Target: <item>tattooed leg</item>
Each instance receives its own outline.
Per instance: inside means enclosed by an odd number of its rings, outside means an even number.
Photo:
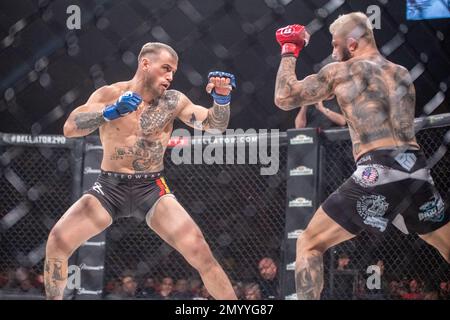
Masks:
[[[44,277],[46,296],[48,300],[61,300],[63,297],[64,290],[66,286],[67,279],[68,265],[67,259],[57,258],[47,258],[45,262]]]
[[[307,253],[297,258],[296,263],[296,268],[295,277],[297,297],[298,300],[319,300],[321,292],[323,288],[323,258],[322,254],[317,251],[313,253]]]

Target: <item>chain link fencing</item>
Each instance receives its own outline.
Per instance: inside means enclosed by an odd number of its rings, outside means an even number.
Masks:
[[[40,276],[43,271],[43,260],[45,256],[45,245],[50,229],[73,202],[78,191],[76,183],[80,174],[77,170],[75,150],[70,143],[66,147],[46,145],[31,145],[0,143],[0,160],[1,164],[0,185],[0,192],[1,196],[0,207],[0,297],[4,294],[16,294],[20,296],[33,295],[43,295],[43,280]],[[7,135],[1,135],[1,140],[10,140]]]

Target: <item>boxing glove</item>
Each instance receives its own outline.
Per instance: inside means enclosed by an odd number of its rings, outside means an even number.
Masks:
[[[297,59],[300,52],[307,43],[306,35],[306,31],[304,26],[296,24],[292,25],[289,25],[285,27],[281,28],[276,31],[276,38],[281,47],[281,55],[283,56],[290,55],[294,55]]]
[[[129,91],[127,91],[119,97],[116,103],[107,106],[103,111],[103,116],[106,121],[110,121],[126,115],[132,112],[134,112],[142,101],[142,98],[136,93]]]
[[[230,73],[218,71],[213,71],[208,74],[208,80],[213,77],[217,77],[221,78],[221,77],[230,79],[230,84],[233,90],[234,89],[236,88],[236,79],[234,75]],[[224,105],[230,103],[231,99],[231,92],[227,95],[221,95],[216,93],[216,92],[213,87],[210,93],[214,100],[217,104]]]

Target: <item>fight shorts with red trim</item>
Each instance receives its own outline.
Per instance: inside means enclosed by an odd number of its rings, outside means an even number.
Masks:
[[[165,178],[162,172],[142,173],[130,174],[106,171],[102,170],[97,180],[93,185],[85,194],[90,194],[97,198],[105,209],[113,219],[128,217],[135,217],[140,220],[145,219],[149,221],[158,202],[164,196],[174,196],[168,186]]]

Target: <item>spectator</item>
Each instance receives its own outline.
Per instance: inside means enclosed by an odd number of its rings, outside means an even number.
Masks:
[[[449,300],[450,298],[450,296],[449,291],[450,291],[449,284],[450,286],[449,282],[443,281],[441,281],[439,285],[438,295],[438,299],[441,300]]]
[[[37,288],[33,287],[31,280],[29,278],[23,279],[25,280],[20,281],[19,286],[16,290],[17,293],[20,294],[35,295],[39,295],[43,292],[40,292]]]
[[[323,129],[327,129],[333,127],[339,126],[341,127],[346,126],[346,122],[345,118],[341,113],[339,106],[335,103],[331,104],[327,104],[327,108],[322,101],[314,105],[315,109],[308,106],[302,107],[296,117],[295,122],[295,128],[316,127]]]
[[[158,296],[158,289],[159,285],[157,279],[153,277],[146,277],[142,286],[141,290],[138,295],[138,298],[149,299],[156,299]]]
[[[200,296],[201,287],[202,285],[202,281],[198,278],[191,278],[189,281],[190,290],[193,296]]]
[[[197,295],[195,296],[194,296],[193,300],[212,300],[212,297],[209,293],[204,285],[202,284],[200,289]]]
[[[160,286],[159,291],[158,299],[166,300],[171,299],[173,298],[174,288],[174,283],[173,278],[169,277],[170,276],[165,276],[162,280]]]
[[[395,280],[393,280],[389,282],[389,299],[392,300],[397,300],[401,299],[400,286],[399,282]]]
[[[42,274],[35,274],[33,275],[32,284],[40,293],[41,294],[45,294],[44,277],[45,276],[41,273]]]
[[[178,279],[175,285],[175,290],[173,294],[173,299],[182,300],[188,300],[193,298],[193,295],[189,289],[189,283],[187,279],[181,278],[182,279]]]
[[[348,255],[345,253],[341,253],[339,256],[337,264],[336,270],[341,271],[348,270],[349,268],[350,259]]]
[[[250,283],[244,286],[244,296],[245,300],[260,300],[262,299],[261,290],[258,284],[256,283]]]
[[[409,283],[409,291],[406,293],[402,294],[402,299],[407,300],[422,300],[424,297],[423,293],[422,293],[417,281],[418,280],[412,279]]]
[[[118,279],[113,279],[109,281],[108,282],[105,287],[105,299],[110,300],[120,300],[123,298],[122,295],[122,280]]]
[[[122,298],[127,299],[131,299],[136,298],[137,287],[137,283],[135,279],[132,275],[127,275],[122,278],[121,294]]]
[[[278,272],[277,266],[272,258],[264,257],[259,261],[258,266],[260,276],[258,280],[259,287],[261,291],[261,295],[262,299],[280,299],[279,286],[279,282],[277,276],[277,270]]]
[[[360,295],[365,293],[362,292],[358,282],[358,274],[357,270],[350,269],[350,264],[351,260],[349,256],[345,253],[341,253],[338,258],[336,269],[336,271],[334,274],[334,278],[333,299],[351,300]]]

